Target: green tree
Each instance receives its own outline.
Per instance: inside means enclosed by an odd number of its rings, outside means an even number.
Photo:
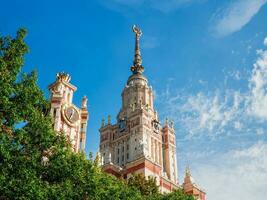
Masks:
[[[195,198],[193,196],[185,194],[183,190],[179,189],[171,193],[164,195],[165,196],[161,199],[164,200],[195,200]]]
[[[158,191],[158,187],[156,183],[156,177],[150,177],[146,178],[143,174],[134,174],[133,176],[129,178],[128,182],[128,186],[131,187],[138,189],[141,193],[142,195],[146,196],[154,194],[157,194],[159,190]]]
[[[36,83],[38,73],[34,72],[28,74],[20,72],[24,62],[24,55],[28,52],[28,48],[24,41],[26,34],[26,30],[22,29],[17,32],[17,36],[13,39],[10,37],[0,37],[0,132],[0,167],[1,171],[0,178],[0,197],[6,199],[47,199],[56,181],[65,180],[64,177],[69,171],[67,170],[63,172],[61,170],[67,160],[73,158],[69,145],[63,136],[54,132],[51,123],[51,119],[48,115],[49,105],[40,89]],[[49,164],[45,164],[45,158],[49,160]],[[79,158],[82,156],[78,155],[74,157]]]
[[[195,200],[195,198],[193,196],[185,194],[183,190],[182,189],[178,189],[170,193],[164,194],[154,194],[146,197],[146,200]]]

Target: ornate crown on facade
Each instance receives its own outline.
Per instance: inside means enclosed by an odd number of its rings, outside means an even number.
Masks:
[[[71,79],[71,77],[68,73],[62,72],[58,73],[57,74],[57,79],[58,81],[62,81],[69,82]]]

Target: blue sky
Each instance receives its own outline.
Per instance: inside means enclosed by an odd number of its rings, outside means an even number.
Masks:
[[[190,165],[192,173],[198,183],[207,191],[208,199],[257,200],[266,198],[267,176],[267,68],[267,0],[261,0],[141,0],[51,1],[6,1],[0,0],[1,5],[0,20],[0,34],[13,36],[19,27],[26,27],[29,33],[26,40],[30,48],[30,52],[26,57],[24,71],[28,72],[36,69],[39,74],[38,83],[48,97],[47,85],[54,81],[56,73],[62,71],[70,73],[72,77],[72,83],[78,87],[73,101],[80,106],[82,96],[87,95],[90,117],[87,138],[86,151],[96,152],[98,147],[98,130],[102,118],[110,114],[114,122],[121,104],[121,92],[130,73],[129,69],[133,61],[134,36],[130,28],[134,24],[139,25],[143,32],[141,43],[143,62],[145,73],[156,94],[155,104],[162,121],[167,116],[175,121],[177,136],[177,147],[180,184],[182,182],[185,165]]]

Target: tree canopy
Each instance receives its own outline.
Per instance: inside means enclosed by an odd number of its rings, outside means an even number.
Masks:
[[[111,199],[136,200],[147,199],[163,200],[167,199],[190,200],[194,198],[186,195],[180,190],[166,195],[160,195],[154,179],[146,179],[138,175],[127,182],[118,179],[101,171],[96,161],[86,158],[84,154],[72,152],[70,145],[65,138],[63,133],[56,133],[53,129],[52,124],[52,120],[49,114],[49,103],[45,98],[42,91],[37,84],[37,73],[34,71],[30,73],[22,73],[22,68],[24,64],[24,56],[28,52],[28,48],[24,40],[26,35],[26,29],[20,29],[15,38],[8,36],[4,37],[0,37],[0,199],[61,199],[102,200]]]

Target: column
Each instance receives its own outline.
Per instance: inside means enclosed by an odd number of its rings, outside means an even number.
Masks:
[[[127,154],[126,156],[127,152],[127,148],[126,143],[127,143],[125,139],[123,145],[124,143],[124,153],[123,151],[124,159],[124,164],[126,164],[127,160]]]
[[[153,162],[154,160],[154,149],[153,138],[151,136],[151,158]]]
[[[153,147],[154,155],[154,162],[156,162],[157,157],[156,146],[156,142],[154,138],[153,141],[153,145],[154,149]]]
[[[118,157],[117,153],[118,149],[117,151],[118,148],[118,144],[116,142],[114,145],[114,164],[118,165],[117,160]]]
[[[158,147],[157,140],[155,140],[155,154],[156,154],[155,158],[155,162],[158,163],[158,159],[159,161],[158,156]]]
[[[160,141],[159,143],[159,162],[162,167],[162,145]]]

